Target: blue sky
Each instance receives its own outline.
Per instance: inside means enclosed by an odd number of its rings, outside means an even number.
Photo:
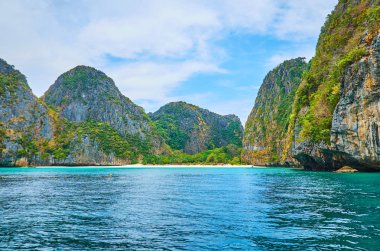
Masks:
[[[0,1],[0,28],[2,32],[0,43],[0,57],[14,65],[26,75],[30,85],[37,96],[41,96],[60,74],[78,65],[89,65],[101,70],[114,79],[117,86],[127,96],[150,112],[169,102],[182,100],[211,110],[221,114],[237,114],[244,123],[253,105],[257,92],[266,73],[284,60],[300,56],[309,59],[313,56],[318,35],[328,13],[330,13],[337,1],[327,0],[194,0],[190,1],[180,0],[110,0],[106,1],[92,0],[63,1],[43,0],[15,0],[13,1]]]

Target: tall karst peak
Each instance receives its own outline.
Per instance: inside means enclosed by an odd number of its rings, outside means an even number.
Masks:
[[[271,163],[278,166],[282,162],[280,159],[283,154],[286,136],[288,129],[289,122],[292,109],[292,105],[296,91],[301,82],[303,72],[307,69],[307,64],[304,58],[295,58],[297,59],[286,60],[267,74],[260,88],[253,108],[246,122],[243,144],[243,151],[242,158],[245,162],[258,165],[267,165]]]

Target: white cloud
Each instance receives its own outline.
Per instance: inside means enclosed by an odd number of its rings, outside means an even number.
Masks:
[[[151,1],[149,3],[145,2],[131,10],[127,10],[119,16],[102,16],[89,22],[83,29],[80,35],[80,42],[89,46],[89,49],[100,54],[104,52],[121,57],[132,58],[138,58],[140,53],[148,53],[156,56],[173,57],[182,57],[192,50],[196,50],[208,40],[214,31],[219,29],[220,25],[216,12],[195,5],[188,1],[184,2],[178,1],[163,2]]]
[[[169,92],[193,75],[201,73],[223,73],[224,71],[218,68],[215,64],[211,64],[206,62],[192,61],[184,61],[186,62],[174,63],[163,63],[145,62],[128,64],[127,66],[123,65],[119,67],[110,68],[107,72],[119,85],[120,90],[127,95],[127,96],[137,100],[147,100],[152,99],[161,102],[161,104],[168,101]]]
[[[169,93],[195,74],[204,73],[222,73],[220,66],[224,59],[224,48],[215,46],[215,42],[233,32],[239,32],[272,36],[282,39],[307,39],[317,35],[326,15],[333,7],[335,1],[327,0],[214,0],[208,1],[196,0],[192,1],[178,0],[108,0],[55,1],[47,0],[15,0],[11,1],[0,1],[0,29],[2,33],[0,44],[0,57],[15,65],[26,75],[32,88],[38,95],[42,95],[60,74],[79,64],[90,65],[104,71],[112,77],[126,96],[152,104],[159,104],[175,98]],[[284,52],[270,58],[268,65],[276,64],[295,53]],[[116,64],[106,60],[105,55],[126,59]],[[224,110],[222,102],[220,107],[218,111]],[[298,52],[308,53],[309,49]]]
[[[225,24],[231,27],[238,28],[243,28],[249,32],[253,32],[266,33],[269,29],[272,24],[275,20],[275,16],[278,14],[279,10],[278,1],[268,0],[253,1],[251,0],[242,0],[238,1],[224,0],[220,5],[220,1],[216,1],[216,5],[217,3],[221,9],[221,15],[223,18]]]
[[[330,13],[337,1],[328,1],[294,0],[284,1],[280,0],[281,4],[279,4],[280,8],[277,19],[273,25],[273,30],[275,35],[281,38],[292,39],[300,39],[309,38],[315,36],[319,33],[322,25],[328,13]]]

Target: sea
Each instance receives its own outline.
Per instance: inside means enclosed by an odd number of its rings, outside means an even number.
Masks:
[[[312,172],[289,168],[196,168],[186,167],[176,168],[154,167],[124,168],[102,167],[59,167],[49,168],[0,168],[0,250],[303,250],[380,250],[380,173],[344,173]]]

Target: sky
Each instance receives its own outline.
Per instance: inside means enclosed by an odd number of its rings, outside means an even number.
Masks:
[[[237,114],[244,124],[254,104],[255,98],[265,75],[284,60],[304,56],[308,61],[314,54],[319,32],[327,16],[333,9],[338,0],[79,0],[0,0],[0,57],[26,75],[29,84],[36,96],[42,96],[59,75],[78,65],[86,65],[94,67],[104,72],[113,79],[122,93],[149,112],[153,112],[166,103],[174,101],[185,101],[220,114]]]

